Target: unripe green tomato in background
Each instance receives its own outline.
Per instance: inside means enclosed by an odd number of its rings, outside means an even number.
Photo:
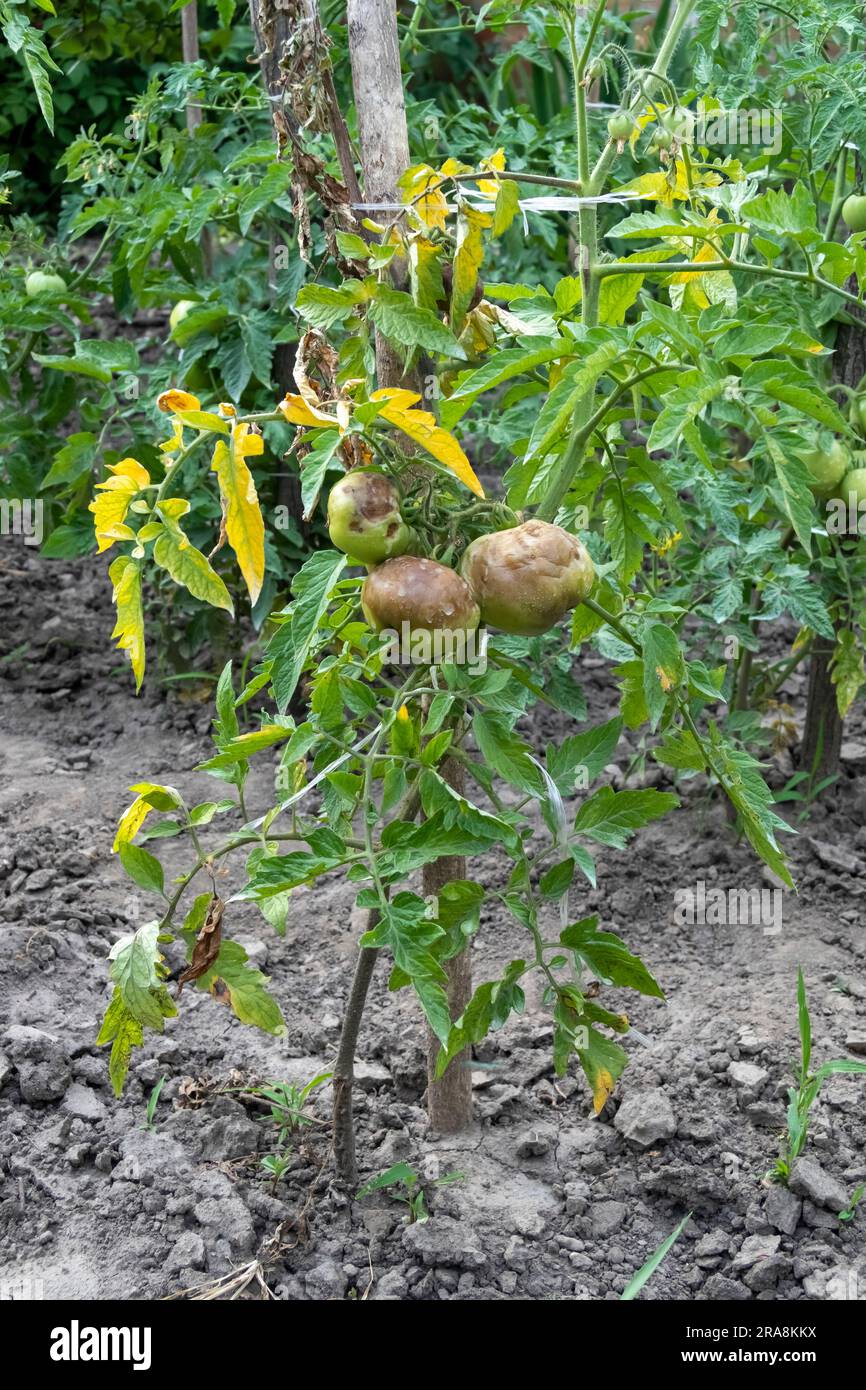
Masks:
[[[854,493],[855,505],[866,503],[866,468],[860,468],[851,471],[843,478],[840,490],[840,494],[844,502],[848,504],[850,495]]]
[[[56,297],[66,292],[67,286],[65,281],[59,274],[36,270],[26,276],[25,287],[26,294],[31,298]]]
[[[169,318],[170,329],[174,331],[187,315],[190,311],[199,302],[184,299],[177,302],[172,309]]]
[[[866,195],[852,194],[844,202],[842,208],[842,216],[849,230],[856,233],[866,230]]]
[[[851,457],[849,451],[841,441],[835,439],[829,449],[818,448],[803,452],[799,455],[806,464],[812,479],[810,489],[817,498],[825,498],[835,495],[851,464]]]

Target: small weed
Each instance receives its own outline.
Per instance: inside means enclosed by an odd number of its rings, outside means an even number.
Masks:
[[[163,1074],[153,1088],[148,1099],[145,1122],[141,1127],[144,1131],[153,1131],[155,1128],[154,1119],[156,1110],[162,1090],[167,1079],[167,1074]]]
[[[410,1224],[419,1224],[427,1221],[429,1217],[424,1190],[418,1173],[405,1162],[400,1162],[369,1180],[356,1194],[358,1201],[375,1191],[393,1189],[388,1193],[393,1199],[407,1206],[408,1210],[405,1220]],[[434,1180],[431,1186],[443,1186],[463,1179],[465,1175],[454,1171]]]
[[[779,1157],[769,1175],[775,1182],[787,1184],[792,1166],[805,1147],[808,1133],[810,1111],[819,1094],[825,1080],[834,1074],[845,1073],[866,1074],[866,1064],[846,1059],[836,1059],[823,1063],[814,1073],[810,1072],[812,1045],[811,1023],[802,968],[798,972],[797,997],[801,1055],[799,1063],[793,1066],[796,1086],[788,1089],[787,1129]],[[853,1216],[853,1205],[850,1209]]]

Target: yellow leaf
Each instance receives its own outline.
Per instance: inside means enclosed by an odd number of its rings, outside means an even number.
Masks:
[[[443,178],[428,165],[422,165],[408,170],[400,181],[400,190],[405,202],[411,205],[418,218],[426,226],[444,231],[449,208],[442,190]]]
[[[136,489],[140,490],[150,484],[150,475],[147,469],[131,456],[114,465],[109,465],[109,469],[117,478],[130,480],[136,484]],[[103,487],[116,485],[110,479],[98,485]]]
[[[388,402],[380,412],[380,416],[399,429],[449,469],[468,488],[479,497],[485,496],[482,487],[462,449],[456,439],[436,422],[435,417],[427,412],[409,408],[421,398],[415,394],[400,389],[383,388],[372,393],[370,400]]]
[[[139,795],[130,805],[121,817],[113,846],[113,852],[117,853],[122,843],[131,843],[147,816],[153,808]]]
[[[264,524],[252,475],[245,461],[245,457],[262,453],[264,448],[262,436],[250,433],[249,425],[238,425],[233,431],[229,445],[222,440],[216,441],[211,468],[217,475],[225,512],[227,538],[236,556],[253,604],[260,594],[264,576]]]
[[[481,162],[481,167],[501,172],[506,168],[506,160],[504,148],[500,147],[494,154]],[[487,196],[496,198],[500,185],[499,179],[490,180],[478,179],[478,189]]]
[[[124,522],[130,505],[139,490],[150,483],[150,474],[138,461],[130,457],[108,467],[113,476],[95,485],[100,494],[89,505],[89,509],[94,515],[94,525],[98,546],[98,553],[105,551],[118,539],[129,539],[129,534],[117,532]]]
[[[165,413],[172,413],[184,411],[198,411],[200,407],[200,400],[192,394],[179,389],[170,389],[161,393],[157,399],[157,408]]]
[[[113,852],[117,852],[121,844],[131,842],[134,838],[150,811],[156,809],[163,811],[169,810],[182,804],[181,798],[172,786],[148,782],[133,784],[129,790],[139,793],[121,817],[113,846]]]
[[[453,264],[450,324],[453,333],[459,336],[469,306],[475,292],[478,274],[484,256],[483,230],[491,225],[492,220],[489,214],[476,211],[465,205],[461,205],[457,228],[457,247]]]
[[[169,453],[177,450],[181,448],[183,444],[183,422],[177,415],[173,417],[172,428],[172,435],[160,444],[161,451]]]
[[[318,409],[300,395],[288,393],[284,399],[279,404],[279,408],[288,422],[309,427],[320,428],[324,426],[333,427],[336,422],[333,417],[326,412]]]
[[[700,248],[689,264],[697,266],[703,263],[719,260],[719,253],[710,243],[705,241],[701,244]],[[685,283],[705,273],[701,269],[681,271],[671,277],[670,284],[676,284]]]
[[[128,556],[119,556],[108,569],[113,588],[113,597],[117,612],[117,621],[111,636],[117,639],[117,647],[128,655],[136,681],[136,690],[140,690],[145,668],[145,649],[140,566]]]
[[[604,1108],[615,1087],[615,1080],[609,1071],[599,1068],[594,1074],[592,1079],[593,1091],[593,1107],[596,1114],[600,1114]]]

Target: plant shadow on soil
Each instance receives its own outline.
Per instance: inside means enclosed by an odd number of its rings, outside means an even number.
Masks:
[[[91,562],[48,562],[7,541],[0,564],[0,713],[4,774],[0,788],[0,1175],[0,1284],[6,1296],[148,1299],[208,1285],[259,1260],[273,1295],[291,1299],[612,1299],[687,1211],[695,1218],[641,1296],[645,1299],[802,1300],[866,1296],[866,1215],[839,1223],[834,1194],[866,1180],[864,1085],[859,1077],[832,1077],[815,1108],[808,1153],[820,1165],[803,1200],[761,1183],[776,1155],[797,1044],[796,971],[803,964],[812,1012],[816,1061],[866,1052],[863,903],[866,892],[866,722],[860,707],[849,722],[841,781],[787,846],[800,895],[785,894],[780,933],[753,926],[677,925],[673,887],[768,888],[770,879],[726,821],[723,807],[697,783],[681,787],[682,809],[639,834],[627,853],[601,852],[597,890],[572,889],[572,917],[594,912],[646,961],[667,994],[665,1002],[605,989],[605,1004],[626,1010],[637,1033],[625,1039],[631,1062],[601,1118],[595,1118],[582,1074],[553,1077],[550,1022],[537,994],[529,994],[526,1013],[475,1050],[475,1128],[454,1140],[429,1135],[425,1119],[423,1029],[409,993],[388,993],[385,963],[377,968],[359,1048],[358,1139],[362,1179],[406,1159],[430,1182],[431,1221],[411,1226],[386,1192],[355,1203],[331,1183],[327,1125],[311,1125],[296,1141],[284,1179],[274,1186],[257,1166],[274,1135],[243,1088],[256,1080],[307,1082],[332,1061],[358,933],[351,886],[334,877],[293,897],[286,936],[279,938],[251,905],[233,905],[225,926],[270,976],[289,1028],[281,1041],[241,1026],[223,1005],[189,988],[165,1033],[136,1054],[123,1100],[115,1101],[95,1032],[109,992],[104,956],[148,905],[109,851],[131,782],[144,776],[212,794],[210,779],[190,771],[208,753],[209,699],[165,698],[154,680],[137,699],[107,640],[113,620],[105,579]],[[524,949],[518,926],[489,908],[472,956],[477,983]],[[580,672],[593,723],[610,716],[614,691],[606,663],[587,653]],[[533,731],[540,744],[563,733],[562,721],[536,709]],[[796,673],[784,689],[802,724],[805,678]],[[251,785],[250,806],[270,805],[267,767]],[[176,840],[159,845],[169,877],[184,865]],[[166,1075],[152,1130],[144,1129],[147,1096]],[[317,1092],[309,1113],[324,1121],[331,1099],[327,1085]],[[613,777],[622,777],[635,746],[624,738]],[[241,884],[238,866],[221,879],[223,896]],[[465,1177],[443,1188],[431,1181],[456,1169]],[[468,867],[496,882],[496,861]],[[261,1284],[252,1281],[240,1296],[262,1297]]]

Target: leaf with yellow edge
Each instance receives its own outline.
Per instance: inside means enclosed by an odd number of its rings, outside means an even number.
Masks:
[[[183,424],[199,430],[224,434],[229,434],[229,424],[218,415],[212,412],[195,409],[185,409],[177,413]]]
[[[117,639],[118,649],[127,652],[136,681],[136,690],[140,690],[145,668],[145,650],[143,613],[141,589],[141,570],[139,564],[128,556],[121,555],[117,557],[109,568],[109,574],[113,587],[113,597],[117,612],[117,621],[111,636]]]
[[[157,399],[157,406],[159,410],[165,413],[196,411],[200,410],[200,401],[194,394],[175,388],[162,392]]]
[[[156,564],[167,572],[175,582],[186,588],[192,596],[232,615],[234,611],[232,601],[224,582],[212,567],[206,556],[193,545],[176,523],[161,533],[154,544],[153,557]]]
[[[118,852],[121,844],[132,842],[151,810],[168,811],[181,806],[181,798],[177,791],[168,785],[144,782],[133,785],[130,789],[138,794],[123,814],[120,820],[111,852]]]
[[[224,508],[227,538],[236,556],[253,604],[257,601],[263,583],[265,562],[264,543],[264,524],[253,477],[245,461],[247,457],[264,453],[263,437],[251,432],[247,423],[234,426],[229,444],[218,439],[214,451],[211,469],[217,473]]]
[[[421,399],[418,394],[395,388],[381,388],[371,394],[371,401],[387,401],[379,415],[404,433],[446,467],[468,488],[477,496],[484,497],[483,489],[460,445],[454,437],[438,424],[431,413],[411,408]]]
[[[672,207],[675,201],[685,201],[689,199],[694,189],[701,187],[716,187],[723,181],[715,171],[698,171],[691,169],[691,183],[689,173],[683,160],[677,160],[674,168],[662,169],[645,174],[616,190],[617,193],[632,193],[649,200],[656,200],[666,207]]]
[[[585,1033],[587,1044],[576,1048],[579,1061],[593,1092],[593,1107],[596,1114],[601,1113],[628,1061],[628,1055],[622,1047],[593,1028],[588,1026]]]

